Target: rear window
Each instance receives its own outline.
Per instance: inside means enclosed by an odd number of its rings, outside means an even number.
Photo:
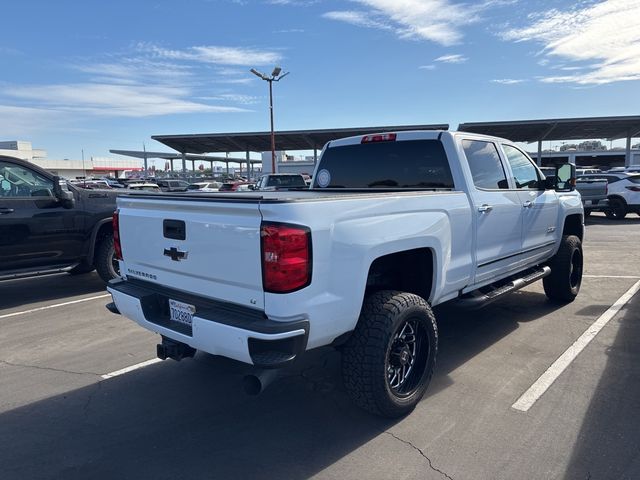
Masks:
[[[314,178],[314,188],[404,188],[409,189],[432,188],[452,189],[454,185],[447,158],[442,143],[438,140],[412,140],[406,141],[377,142],[327,148],[323,154],[319,170]]]
[[[294,175],[273,175],[269,176],[267,185],[271,187],[282,187],[286,188],[291,187],[306,187],[306,184],[302,176]]]
[[[234,184],[227,183],[220,185],[219,191],[232,191],[234,188]]]

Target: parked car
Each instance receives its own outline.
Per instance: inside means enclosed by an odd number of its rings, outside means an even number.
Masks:
[[[153,183],[134,183],[127,186],[127,190],[148,191],[162,192],[160,188],[157,184]]]
[[[227,192],[246,191],[254,189],[254,184],[249,182],[226,182],[221,185],[218,192]]]
[[[255,189],[264,191],[269,190],[278,190],[296,188],[298,189],[307,187],[305,179],[301,174],[285,173],[279,173],[275,174],[267,174],[260,177],[256,184]]]
[[[80,188],[87,189],[113,189],[106,181],[100,180],[77,180],[72,182],[76,186]]]
[[[91,190],[68,182],[31,163],[11,157],[0,156],[0,280],[40,274],[64,271],[74,274],[86,273],[95,269],[105,282],[117,277],[119,273],[119,266],[114,257],[114,247],[112,219],[117,191],[113,189]]]
[[[609,210],[605,212],[608,218],[623,219],[628,213],[632,212],[640,215],[640,174],[630,173],[619,171],[613,172],[609,171],[597,174],[585,175],[580,178],[591,179],[605,179],[608,183],[608,190]]]
[[[189,183],[183,180],[171,179],[163,179],[155,181],[162,191],[169,192],[184,192],[188,190]]]
[[[190,192],[217,192],[220,187],[220,183],[213,181],[208,182],[197,182],[189,184],[187,190]]]
[[[576,189],[581,195],[585,216],[589,216],[594,211],[606,212],[610,209],[608,197],[608,184],[607,180],[596,175],[596,178],[591,178],[583,176],[576,177]]]
[[[596,174],[601,173],[601,170],[596,168],[577,168],[576,171],[576,176],[580,177],[578,176],[589,174]]]
[[[192,196],[162,196],[120,199],[115,216],[126,278],[108,285],[114,301],[108,308],[163,336],[156,350],[160,359],[192,357],[196,349],[244,362],[257,369],[246,383],[256,394],[268,380],[266,372],[290,364],[307,351],[324,346],[340,347],[345,389],[357,405],[373,413],[395,418],[409,413],[422,398],[434,373],[438,343],[437,323],[431,307],[454,300],[473,309],[539,280],[549,300],[560,303],[572,302],[579,293],[583,268],[583,207],[573,185],[575,166],[559,165],[554,183],[546,180],[528,156],[518,146],[507,140],[464,132],[414,131],[360,136],[328,142],[317,164],[312,190],[251,192],[241,196],[210,195],[195,203]]]

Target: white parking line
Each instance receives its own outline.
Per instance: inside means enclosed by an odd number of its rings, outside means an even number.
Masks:
[[[98,299],[105,298],[111,296],[110,294],[103,294],[101,295],[95,296],[72,301],[41,307],[24,311],[10,313],[8,314],[0,315],[0,319],[8,318],[10,317],[27,314],[31,313],[45,310],[64,306]]]
[[[549,367],[538,379],[511,407],[526,413],[572,362],[577,356],[622,308],[640,289],[640,281],[638,281],[626,292],[604,313]]]
[[[158,358],[154,358],[122,369],[109,373],[100,376],[103,379],[107,379],[122,375],[138,369],[140,369],[153,364],[158,363],[163,361]]]
[[[623,279],[640,279],[640,276],[634,276],[614,275],[583,275],[584,278],[602,278]]]

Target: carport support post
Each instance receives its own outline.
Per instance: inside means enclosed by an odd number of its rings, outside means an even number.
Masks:
[[[185,173],[186,171],[186,154],[183,152],[181,152],[182,162],[182,172]]]
[[[542,165],[542,140],[538,140],[537,158],[537,162],[538,167],[541,167]]]
[[[251,168],[250,157],[250,153],[247,149],[246,153],[247,169],[247,178],[250,182],[251,178]]]
[[[316,165],[317,161],[317,148],[314,148],[314,166]]]
[[[626,143],[625,165],[625,167],[627,167],[631,166],[631,134],[630,130],[627,134]]]

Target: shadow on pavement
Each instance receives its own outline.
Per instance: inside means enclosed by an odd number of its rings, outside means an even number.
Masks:
[[[318,473],[366,444],[392,426],[394,422],[372,416],[354,407],[343,389],[340,377],[340,354],[333,349],[320,349],[310,353],[293,369],[258,397],[245,396],[240,385],[245,366],[227,360],[202,354],[180,363],[164,362],[0,414],[0,476],[3,480],[52,478],[77,479],[151,478],[156,479],[204,478],[303,479]],[[448,373],[517,328],[518,322],[533,320],[558,308],[545,301],[544,295],[533,292],[521,292],[502,302],[472,313],[446,308],[435,309],[440,318],[441,346],[436,375],[424,401],[429,402],[429,395],[449,384]]]
[[[67,302],[71,297],[94,293],[106,292],[105,284],[96,273],[94,272],[76,276],[64,273],[21,279],[4,281],[0,282],[0,310],[35,303],[62,299]]]
[[[595,215],[593,214],[585,218],[585,226],[594,225],[629,225],[636,224],[640,223],[640,216],[634,213],[628,213],[624,219],[618,220],[614,219],[610,219],[603,215]]]
[[[640,297],[637,293],[633,300],[625,306],[620,321],[620,326],[613,344],[607,351],[608,357],[607,363],[585,416],[564,478],[621,479],[640,479],[640,365],[637,361],[640,344]]]

